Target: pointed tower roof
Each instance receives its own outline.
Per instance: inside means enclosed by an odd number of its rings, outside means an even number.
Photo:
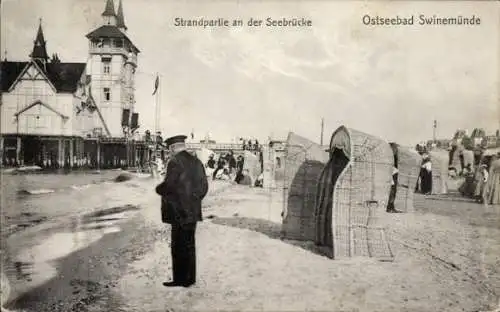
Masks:
[[[119,0],[119,3],[117,15],[117,27],[122,28],[126,30],[127,30],[127,28],[125,24],[123,11],[122,0]]]
[[[115,10],[114,8],[114,4],[113,0],[107,0],[106,4],[105,9],[101,15],[104,16],[116,16]]]
[[[44,38],[42,26],[42,21],[40,17],[40,22],[36,38],[35,38],[33,50],[31,54],[30,55],[31,58],[36,59],[42,59],[46,61],[49,57],[46,48],[46,42]]]

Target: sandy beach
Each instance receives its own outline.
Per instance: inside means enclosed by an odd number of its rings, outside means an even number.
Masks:
[[[121,211],[105,211],[97,217],[109,219],[107,225],[76,236],[85,223],[74,224],[74,218],[45,229],[35,227],[9,237],[9,246],[17,246],[11,255],[29,254],[38,264],[24,270],[30,272],[30,282],[12,273],[8,274],[13,290],[7,308],[19,311],[264,311],[492,311],[498,307],[500,290],[500,244],[500,208],[476,204],[453,195],[427,197],[417,196],[415,200],[416,212],[412,214],[384,214],[395,256],[394,262],[380,262],[370,259],[332,260],[316,253],[311,244],[280,240],[281,192],[235,185],[224,182],[211,183],[209,194],[204,202],[204,221],[199,224],[197,236],[198,283],[190,289],[166,289],[161,283],[171,279],[170,228],[159,221],[159,199],[153,189],[156,182],[150,179],[136,179],[115,185],[114,192],[106,194],[111,207],[129,206]],[[57,256],[46,255],[62,249],[65,235],[71,235],[72,247]],[[75,247],[78,240],[83,240],[80,250]],[[51,248],[46,242],[56,239]]]

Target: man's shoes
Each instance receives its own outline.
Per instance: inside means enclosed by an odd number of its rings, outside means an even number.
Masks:
[[[386,212],[389,213],[404,213],[401,211],[397,210],[394,208],[390,209],[387,209]]]
[[[172,281],[170,282],[165,282],[164,281],[163,286],[168,287],[186,287],[186,288],[190,287],[195,284],[194,282],[188,283],[183,283]]]
[[[180,283],[173,281],[169,282],[165,282],[164,281],[163,286],[168,287],[178,287],[183,286]]]

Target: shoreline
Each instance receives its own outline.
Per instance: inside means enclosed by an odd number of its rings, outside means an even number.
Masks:
[[[141,231],[141,222],[135,217],[122,224],[122,230],[114,233],[107,233],[83,249],[77,250],[62,258],[54,261],[55,275],[40,285],[21,294],[16,298],[9,301],[6,306],[11,309],[27,312],[58,311],[86,311],[86,306],[91,304],[98,300],[104,300],[109,297],[109,289],[115,287],[114,281],[128,263],[132,262],[139,256],[141,252],[145,253],[148,245],[146,241],[146,231]]]
[[[10,194],[12,200],[33,201],[39,198],[43,200],[48,198],[44,196],[59,195],[66,194],[67,196],[76,195],[80,192],[105,185],[124,183],[121,181],[115,181],[116,178],[122,174],[129,174],[132,178],[129,180],[140,180],[144,178],[128,171],[117,170],[110,170],[98,173],[82,171],[76,172],[69,172],[67,175],[79,176],[84,175],[97,178],[90,181],[72,181],[75,183],[68,183],[64,185],[54,185],[47,188],[31,187],[16,188],[14,193]],[[54,215],[47,212],[27,211],[19,211],[16,215],[9,214],[4,210],[2,213],[2,239],[8,239],[11,235],[28,230],[34,227],[39,227],[48,222],[63,222],[63,220],[75,215],[73,211],[65,212]],[[49,172],[36,172],[35,175],[44,175],[46,174],[59,176],[59,173]],[[21,174],[32,176],[33,172]]]
[[[133,260],[119,259],[112,260],[115,254],[122,254],[125,247],[134,249],[127,252],[138,253],[134,242],[130,243],[130,238],[141,240],[141,237],[147,237],[151,234],[145,227],[144,218],[158,218],[160,213],[159,204],[159,198],[154,192],[154,186],[158,181],[151,179],[143,179],[139,178],[123,182],[112,187],[121,189],[117,195],[131,187],[139,190],[138,196],[130,197],[108,205],[109,207],[82,211],[77,214],[69,214],[23,230],[8,237],[6,244],[10,245],[9,253],[10,259],[3,259],[3,263],[9,262],[7,269],[14,270],[13,264],[22,263],[24,275],[30,275],[30,281],[19,280],[18,272],[8,274],[11,281],[12,291],[7,306],[35,312],[44,311],[33,305],[39,300],[44,301],[36,293],[49,291],[40,289],[44,285],[52,289],[54,280],[58,280],[58,287],[64,288],[63,284],[68,284],[60,275],[71,276],[69,272],[76,262],[79,270],[85,275],[85,268],[81,268],[81,259],[102,258],[112,258],[108,263],[126,263]],[[55,246],[57,253],[64,253],[58,256],[52,255],[54,260],[49,259],[45,260],[44,250],[54,248]],[[90,228],[78,230],[75,226],[82,228],[87,218],[98,218],[92,222],[97,224]],[[74,243],[84,244],[84,248],[75,246]],[[217,189],[212,189],[211,193],[217,193]],[[23,301],[27,302],[27,306],[19,303]],[[30,259],[34,259],[35,263],[30,263]],[[67,269],[63,263],[69,263]],[[64,304],[67,309],[70,303]],[[138,246],[146,246],[141,242]],[[53,311],[45,306],[49,311]],[[65,247],[68,251],[64,252]],[[108,270],[105,266],[104,271]]]

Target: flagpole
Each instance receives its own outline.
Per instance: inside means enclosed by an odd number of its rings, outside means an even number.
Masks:
[[[153,97],[154,111],[154,134],[156,137],[157,131],[157,116],[156,118],[157,112],[157,100],[156,91],[158,90],[153,90],[154,94],[153,92],[154,99]],[[156,82],[156,77],[154,77],[154,78]],[[154,86],[154,83],[153,84]]]
[[[158,86],[157,96],[158,96],[157,102],[158,107],[157,120],[158,118],[157,124],[158,122],[158,131],[161,131],[160,123],[161,121],[161,92],[162,90],[161,85],[162,81],[161,81],[159,73],[157,73],[158,81],[159,81]],[[162,135],[164,135],[163,132]]]
[[[155,120],[154,119],[155,127],[155,136],[159,130],[158,119],[158,89],[156,89],[154,94],[155,114],[154,116]],[[156,79],[158,79],[158,74],[156,74],[155,78],[155,82],[156,84]]]

